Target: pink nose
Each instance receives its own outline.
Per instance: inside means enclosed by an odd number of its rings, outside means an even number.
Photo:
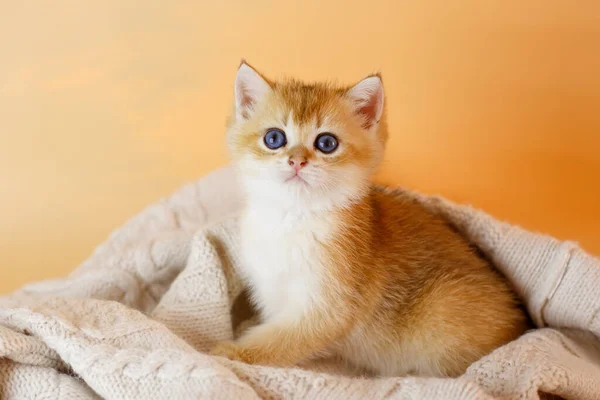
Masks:
[[[307,161],[305,157],[295,157],[295,156],[289,158],[288,163],[290,166],[294,167],[295,171],[297,172],[307,164]]]

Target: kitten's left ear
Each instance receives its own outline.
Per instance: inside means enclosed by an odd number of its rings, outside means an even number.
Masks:
[[[272,90],[270,84],[254,69],[243,60],[242,61],[236,76],[235,85],[235,99],[236,117],[239,119],[247,119],[252,111],[254,106],[259,102]]]
[[[383,113],[384,98],[383,84],[380,75],[373,75],[364,79],[348,90],[347,97],[353,102],[355,114],[359,115],[363,120],[363,128],[369,130],[376,126],[379,122]]]

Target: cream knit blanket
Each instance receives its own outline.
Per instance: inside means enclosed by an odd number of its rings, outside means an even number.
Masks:
[[[119,229],[67,278],[33,284],[0,299],[0,398],[5,399],[198,399],[312,398],[327,399],[538,399],[544,393],[552,393],[568,399],[600,399],[600,260],[587,254],[572,243],[564,243],[498,221],[481,212],[437,198],[414,195],[434,211],[447,217],[463,234],[479,246],[514,284],[539,328],[474,363],[463,377],[455,379],[419,378],[374,378],[350,376],[330,363],[291,369],[281,369],[247,365],[204,354],[215,341],[233,338],[232,320],[240,319],[234,300],[243,289],[235,273],[238,261],[235,212],[240,198],[231,170],[225,168],[203,178],[143,211]]]

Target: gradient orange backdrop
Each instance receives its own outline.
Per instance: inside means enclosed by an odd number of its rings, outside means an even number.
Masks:
[[[457,1],[375,0],[315,1],[237,0],[178,2],[105,0],[101,1],[2,1],[0,18],[0,292],[11,290],[27,281],[63,275],[80,263],[113,229],[149,203],[226,162],[224,122],[230,106],[234,73],[242,56],[269,76],[293,75],[307,79],[335,78],[343,82],[352,82],[376,70],[383,71],[392,139],[380,180],[470,203],[506,220],[565,239],[574,239],[593,254],[600,254],[600,3],[596,0],[567,1],[467,0]]]

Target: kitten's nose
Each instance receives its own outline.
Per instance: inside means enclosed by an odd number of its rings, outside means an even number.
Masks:
[[[291,156],[288,160],[288,164],[293,167],[294,167],[295,171],[297,172],[307,164],[307,160],[306,157],[300,156]]]

